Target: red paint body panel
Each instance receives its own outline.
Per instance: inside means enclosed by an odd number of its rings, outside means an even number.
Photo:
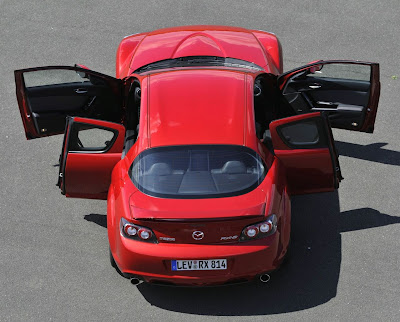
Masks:
[[[246,74],[232,71],[214,70],[181,70],[161,73],[149,76],[149,87],[146,94],[148,99],[147,103],[149,117],[150,147],[170,145],[193,144],[229,144],[244,145],[244,140],[247,110],[246,101],[246,92],[250,90],[245,83]],[[194,101],[193,97],[198,97]]]
[[[300,149],[295,149],[291,148],[284,143],[277,132],[276,128],[289,122],[296,122],[319,117],[320,113],[317,112],[295,116],[274,121],[270,125],[271,137],[273,142],[275,155],[281,161],[285,168],[288,184],[288,190],[290,194],[302,194],[329,191],[333,191],[335,184],[335,174],[333,170],[332,157],[331,152],[329,148]]]
[[[122,78],[126,77],[129,73],[130,69],[130,65],[136,48],[142,40],[146,35],[146,33],[140,33],[142,34],[137,34],[126,37],[122,40],[117,50],[116,61],[116,78]]]
[[[40,135],[37,130],[35,126],[33,118],[31,116],[31,112],[27,103],[26,99],[25,90],[25,86],[23,78],[23,73],[16,71],[15,74],[16,90],[16,94],[20,112],[21,117],[25,131],[26,137],[28,140],[34,137],[39,137]]]
[[[63,154],[62,163],[65,163],[65,169],[63,174],[64,186],[64,192],[67,197],[99,199],[106,199],[108,194],[108,189],[111,182],[111,173],[116,164],[121,160],[121,156],[124,143],[125,128],[120,124],[112,123],[104,121],[98,120],[75,117],[72,122],[76,123],[89,124],[115,130],[117,136],[112,146],[105,153],[95,153],[88,151],[71,152],[68,144],[70,129],[73,123],[69,123],[67,130],[67,135],[68,139]],[[66,157],[66,161],[63,160]]]
[[[241,279],[249,280],[261,272],[273,271],[281,264],[277,261],[271,261],[272,258],[277,258],[279,246],[279,232],[270,237],[260,240],[244,243],[239,247],[236,245],[198,245],[176,244],[138,245],[138,242],[126,239],[120,239],[116,249],[115,258],[121,270],[128,274],[139,276],[148,282],[168,282],[180,285],[205,285],[220,284]],[[228,269],[221,271],[195,271],[175,272],[171,271],[171,260],[180,259],[178,260],[209,259],[223,258],[227,260]],[[119,261],[122,257],[124,261]]]
[[[111,173],[117,162],[121,161],[121,153],[108,153],[100,156],[95,154],[68,153],[66,171],[67,175],[65,179],[66,195],[68,197],[82,198],[99,199],[107,199],[108,190],[111,180]]]
[[[312,149],[310,150],[297,150],[295,154],[288,150],[275,150],[276,155],[285,166],[289,183],[289,190],[290,194],[300,194],[321,192],[334,190],[334,185],[333,168],[330,153],[328,149]]]
[[[254,81],[258,74],[226,69],[203,69],[170,70],[160,73],[151,74],[143,77],[141,83],[142,96],[141,101],[141,121],[139,125],[139,137],[135,146],[135,155],[146,148],[160,146],[191,144],[231,144],[244,145],[257,151],[264,157],[264,153],[260,146],[260,142],[255,135],[253,101],[252,97]]]
[[[132,41],[136,43],[140,37],[140,43],[135,49],[134,54],[129,71],[127,75],[120,74],[120,76],[127,76],[140,67],[156,61],[180,57],[205,55],[236,58],[253,62],[262,67],[268,72],[270,71],[267,58],[268,52],[263,48],[262,44],[253,33],[249,30],[242,28],[219,26],[185,26],[158,30],[149,33],[143,38],[142,34],[129,37],[124,39],[123,42],[128,42]],[[273,46],[272,34],[269,34],[270,38],[264,42],[269,47]],[[260,37],[263,32],[259,32]],[[275,58],[271,61],[275,62]]]
[[[372,83],[370,91],[370,103],[367,109],[367,112],[365,118],[364,123],[359,131],[366,131],[373,134],[377,112],[379,100],[381,87],[380,82],[380,71],[379,64],[374,64],[370,67],[372,67],[372,74],[371,79]]]
[[[256,37],[264,49],[267,60],[270,67],[270,72],[277,75],[283,73],[283,57],[281,45],[279,40],[274,34],[263,31],[256,30],[252,30],[253,35]]]

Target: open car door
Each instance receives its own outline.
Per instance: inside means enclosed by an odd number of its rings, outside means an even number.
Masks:
[[[124,142],[125,130],[124,125],[98,120],[81,118],[77,117],[68,117],[66,126],[62,153],[60,157],[60,167],[58,184],[62,193],[68,197],[98,199],[107,199],[107,195],[111,180],[111,174],[114,167],[121,159]]]
[[[329,122],[325,113],[318,112],[309,114],[295,116],[281,119],[271,122],[269,127],[275,155],[283,164],[286,170],[287,182],[290,194],[301,194],[331,191],[338,188],[341,177],[340,167]]]
[[[296,114],[301,114],[319,111],[325,111],[329,113],[329,119],[332,127],[365,132],[372,133],[374,129],[374,125],[377,111],[380,92],[379,69],[379,64],[370,62],[350,61],[319,61],[293,70],[279,76],[278,81],[278,85],[284,98],[284,102],[290,105]]]
[[[60,66],[50,66],[25,69],[15,71],[16,93],[20,111],[27,139],[32,139],[64,133],[66,116],[77,116],[96,119],[100,119],[115,122],[122,122],[122,106],[123,82],[118,79],[80,67]]]

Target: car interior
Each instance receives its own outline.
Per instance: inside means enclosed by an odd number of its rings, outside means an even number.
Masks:
[[[273,148],[270,131],[269,130],[269,124],[274,120],[295,115],[293,109],[285,102],[282,103],[280,99],[279,89],[277,87],[276,76],[269,74],[261,74],[256,78],[254,86],[254,109],[255,121],[256,135],[268,149],[273,154]]]
[[[31,110],[34,117],[36,127],[39,133],[47,134],[64,133],[66,116],[77,116],[119,122],[122,114],[120,100],[119,96],[114,93],[112,84],[109,84],[106,79],[92,75],[79,76],[76,71],[65,69],[50,69],[46,70],[38,70],[24,73],[25,87],[27,102]]]
[[[134,79],[130,86],[129,92],[127,96],[127,122],[124,147],[122,154],[122,158],[124,158],[126,154],[134,144],[136,140],[139,133],[140,106],[141,100],[141,92],[139,80]]]
[[[301,114],[313,112],[324,111],[329,112],[329,119],[332,127],[343,128],[353,130],[361,127],[364,121],[369,101],[371,85],[371,69],[370,65],[342,63],[321,65],[304,70],[294,75],[288,80],[283,92],[283,96],[287,103],[291,105],[296,114]]]
[[[265,168],[260,159],[255,153],[244,147],[233,148],[229,146],[218,147],[212,146],[186,146],[178,149],[156,148],[149,151],[135,160],[131,169],[131,177],[135,185],[141,190],[155,196],[179,196],[218,195],[243,191],[257,184],[263,177]]]

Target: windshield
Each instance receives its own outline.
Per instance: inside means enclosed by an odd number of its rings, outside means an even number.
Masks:
[[[130,177],[137,188],[141,191],[152,196],[168,198],[210,198],[234,196],[246,193],[256,188],[264,179],[266,172],[266,168],[258,154],[251,149],[241,146],[219,145],[204,145],[200,146],[179,146],[154,148],[146,150],[136,157],[130,169]]]
[[[234,68],[242,68],[249,69],[253,71],[259,71],[263,70],[262,67],[250,62],[234,58],[227,58],[215,56],[189,56],[187,57],[183,57],[172,59],[168,59],[155,62],[141,67],[134,71],[134,73],[139,73],[146,72],[154,70],[181,67],[187,67],[222,66]]]

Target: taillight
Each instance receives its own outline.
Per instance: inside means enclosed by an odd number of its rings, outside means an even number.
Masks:
[[[245,235],[250,238],[256,237],[259,232],[259,231],[258,227],[254,226],[251,226],[247,227],[244,231]]]
[[[136,236],[138,231],[137,227],[133,225],[129,224],[125,224],[124,227],[124,231],[127,235],[132,236]]]
[[[148,229],[144,228],[141,228],[139,231],[139,237],[144,240],[148,240],[152,236],[152,232]]]
[[[135,240],[148,242],[157,243],[157,239],[156,239],[154,234],[151,229],[134,224],[129,222],[125,219],[121,218],[120,226],[123,236],[130,238]]]
[[[263,223],[260,225],[260,231],[263,233],[267,233],[272,230],[273,226],[273,223],[270,221]]]
[[[241,235],[240,240],[248,240],[262,238],[272,234],[276,232],[277,226],[277,219],[276,215],[272,214],[265,221],[248,226],[243,229]]]

